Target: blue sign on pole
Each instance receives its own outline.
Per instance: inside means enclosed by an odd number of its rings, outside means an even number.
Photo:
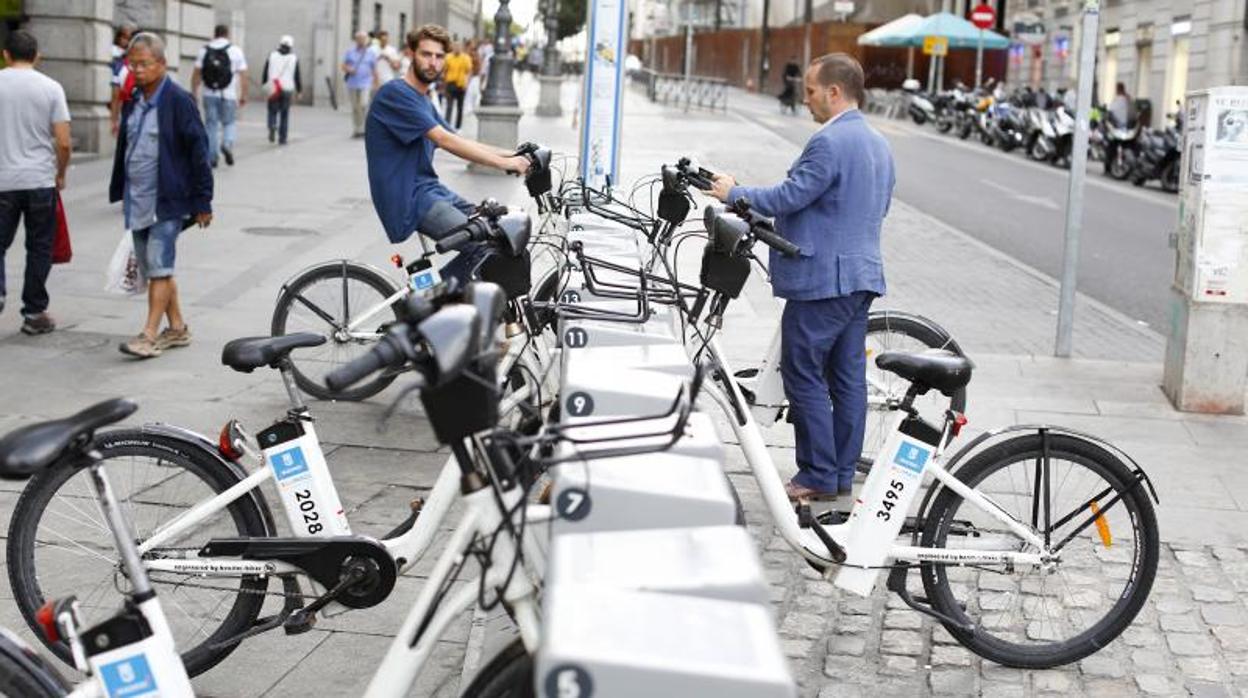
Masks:
[[[589,187],[598,188],[618,184],[621,109],[624,75],[624,62],[627,52],[626,20],[627,14],[627,0],[591,0],[585,75],[582,91],[582,126],[579,154],[581,178]]]

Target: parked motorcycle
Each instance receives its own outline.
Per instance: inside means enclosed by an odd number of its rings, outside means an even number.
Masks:
[[[1027,125],[1024,108],[1012,101],[1003,101],[996,104],[994,118],[990,128],[992,143],[1007,153],[1019,146],[1024,145]]]
[[[1152,179],[1158,179],[1163,190],[1172,193],[1179,191],[1180,163],[1180,152],[1182,133],[1182,115],[1181,110],[1172,115],[1175,125],[1161,130],[1146,130],[1141,133],[1138,154],[1131,175],[1132,184],[1142,186]]]

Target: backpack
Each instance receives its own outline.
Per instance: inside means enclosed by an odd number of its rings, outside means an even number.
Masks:
[[[229,54],[230,44],[218,48],[207,47],[205,53],[201,70],[201,76],[205,85],[209,88],[215,90],[223,90],[229,86],[233,78],[232,61]]]

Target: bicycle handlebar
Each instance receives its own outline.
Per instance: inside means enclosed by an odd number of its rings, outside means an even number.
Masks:
[[[366,354],[329,373],[325,378],[326,387],[335,392],[340,392],[359,382],[373,373],[386,368],[396,368],[408,359],[408,353],[403,345],[408,343],[393,330]],[[406,327],[400,324],[395,327],[400,331],[405,331]]]
[[[438,241],[435,244],[435,250],[439,253],[444,253],[457,250],[474,239],[473,230],[469,229],[464,229]]]
[[[801,248],[771,230],[770,226],[756,221],[752,227],[754,236],[759,240],[784,256],[790,258],[799,256],[801,252]]]

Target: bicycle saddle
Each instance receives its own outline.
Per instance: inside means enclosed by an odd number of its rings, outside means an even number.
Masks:
[[[222,351],[222,363],[238,372],[249,373],[258,367],[267,366],[276,368],[278,363],[288,355],[293,349],[323,345],[327,340],[324,336],[313,333],[295,333],[287,335],[272,337],[249,337],[232,340],[225,345]]]
[[[882,370],[891,372],[913,383],[923,393],[930,389],[935,389],[948,396],[969,383],[972,375],[973,363],[967,358],[944,350],[920,353],[886,352],[878,356],[875,363]]]
[[[117,422],[127,417],[139,408],[134,402],[120,398],[99,403],[66,418],[38,423],[19,428],[0,439],[0,477],[18,479],[25,478],[54,463],[68,447],[82,437],[89,437],[97,429]]]

